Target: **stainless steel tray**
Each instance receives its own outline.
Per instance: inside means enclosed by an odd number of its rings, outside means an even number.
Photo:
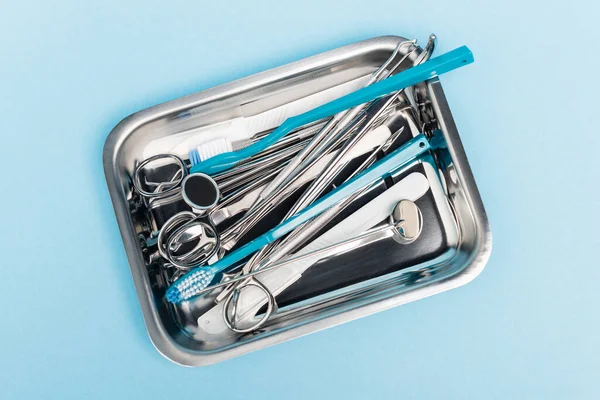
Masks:
[[[384,36],[353,44],[147,109],[127,117],[114,128],[105,142],[103,161],[107,182],[149,335],[157,350],[170,360],[186,366],[199,366],[217,362],[386,309],[463,285],[478,275],[485,265],[491,251],[491,233],[483,206],[439,80],[433,79],[418,87],[424,112],[429,114],[430,123],[442,132],[447,146],[438,148],[430,162],[414,168],[426,168],[429,181],[438,181],[440,190],[432,194],[442,239],[437,256],[407,268],[403,268],[359,282],[351,282],[336,290],[302,299],[289,299],[293,306],[285,307],[262,329],[251,334],[230,336],[219,339],[203,337],[195,327],[199,304],[172,309],[155,290],[156,283],[149,274],[138,234],[149,227],[133,217],[130,209],[132,168],[141,160],[149,142],[240,116],[241,106],[260,112],[370,74],[388,58],[400,38],[396,36]]]

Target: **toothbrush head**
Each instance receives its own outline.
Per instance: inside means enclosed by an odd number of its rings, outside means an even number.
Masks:
[[[192,271],[171,285],[166,292],[166,299],[171,303],[177,304],[189,299],[197,295],[198,291],[202,290],[209,286],[214,278],[215,274],[214,268],[208,267],[204,268],[200,267]]]

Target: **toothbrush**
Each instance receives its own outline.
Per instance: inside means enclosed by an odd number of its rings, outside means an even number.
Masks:
[[[239,116],[227,121],[219,122],[170,135],[150,141],[143,151],[143,159],[162,153],[175,154],[183,158],[190,156],[201,162],[203,153],[208,155],[206,145],[211,147],[212,156],[225,152],[236,151],[253,143],[255,134],[275,129],[289,117],[303,113],[348,94],[364,86],[366,75],[346,82],[302,97],[306,90],[301,86],[293,89],[293,98],[287,97],[286,102],[277,107],[264,110],[264,106],[257,107],[255,102],[240,105],[236,111]],[[231,143],[233,148],[229,148],[229,143],[213,142],[222,138]],[[215,143],[207,145],[210,141]]]
[[[278,128],[265,138],[239,151],[223,153],[195,165],[189,170],[193,173],[200,172],[208,174],[213,174],[230,168],[239,162],[274,144],[284,136],[293,130],[303,125],[331,116],[347,109],[373,100],[377,98],[413,85],[471,63],[474,59],[471,51],[466,46],[462,46],[379,82],[363,88],[338,99],[325,104],[305,113],[286,119]]]

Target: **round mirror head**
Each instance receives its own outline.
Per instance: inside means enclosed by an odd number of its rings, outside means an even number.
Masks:
[[[218,203],[220,196],[218,185],[210,176],[202,173],[196,173],[186,176],[182,183],[182,196],[185,202],[193,209],[203,211],[211,209]]]
[[[412,243],[420,236],[423,225],[423,220],[420,208],[413,202],[409,200],[402,200],[396,204],[390,216],[390,221],[393,226],[394,232],[393,238],[399,243],[404,244]]]

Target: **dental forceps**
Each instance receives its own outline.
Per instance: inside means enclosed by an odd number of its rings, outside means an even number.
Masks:
[[[250,271],[255,269],[260,269],[269,263],[276,261],[296,249],[304,243],[323,226],[330,222],[337,215],[348,205],[361,195],[368,187],[351,195],[350,196],[313,220],[298,228],[280,242],[273,242],[263,248],[254,254],[244,267],[245,271]],[[398,138],[405,128],[402,128],[393,134],[384,142],[373,149],[367,158],[352,173],[346,180],[346,182],[361,172],[372,165],[376,160],[377,155],[382,151],[386,152],[390,147]],[[346,165],[340,155],[347,154],[343,151],[348,148],[346,146],[340,150],[335,158],[331,160],[323,170],[325,172],[314,180],[305,193],[292,209],[290,209],[284,218],[284,220],[294,215],[302,209],[296,206],[315,183],[319,181],[321,177],[326,176],[330,171],[334,170],[334,161],[342,165],[333,172],[336,174]],[[378,113],[385,109],[398,97],[395,95],[385,101]],[[361,135],[360,130],[355,137]],[[368,124],[363,128],[368,129]]]
[[[284,165],[272,170],[256,180],[228,196],[216,207],[209,214],[212,221],[217,226],[226,219],[238,214],[249,209],[254,203],[261,192],[272,179],[281,169]],[[351,160],[364,154],[374,148],[380,147],[382,143],[389,140],[392,135],[387,126],[374,129],[368,137],[363,139],[347,156],[347,160]],[[317,177],[336,154],[338,150],[334,150],[309,168],[295,180],[288,185],[288,189],[291,193],[300,188]],[[222,236],[227,237],[227,228]]]

